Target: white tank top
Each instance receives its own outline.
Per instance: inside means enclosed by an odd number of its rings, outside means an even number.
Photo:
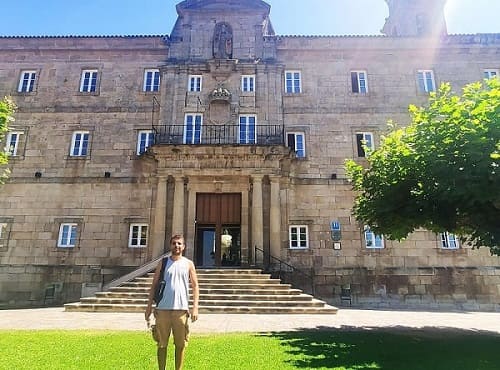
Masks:
[[[169,257],[166,264],[165,271],[163,279],[166,283],[162,299],[157,306],[157,309],[164,310],[189,310],[189,270],[190,262],[187,258],[183,257],[176,261],[174,261]]]

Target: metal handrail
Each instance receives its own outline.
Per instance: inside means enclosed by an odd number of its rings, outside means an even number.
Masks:
[[[113,280],[108,283],[103,285],[102,290],[106,291],[113,287],[115,287],[127,282],[131,281],[136,278],[154,270],[160,261],[165,257],[170,256],[171,252],[168,252],[143,265],[139,267],[133,271],[125,275],[119,277]]]
[[[233,145],[257,145],[261,146],[272,145],[285,145],[284,128],[282,124],[276,124],[256,125],[249,127],[236,124],[223,124],[219,125],[209,124],[204,124],[196,127],[183,125],[169,124],[153,125],[153,129],[155,138],[155,144],[188,145],[222,145],[226,144]]]
[[[278,258],[273,256],[268,252],[256,246],[254,248],[254,262],[258,267],[258,260],[257,255],[260,254],[262,255],[263,270],[267,272],[274,273],[278,272],[278,276],[283,282],[287,283],[290,281],[287,277],[288,273],[294,274],[298,273],[306,279],[310,285],[310,290],[308,293],[315,295],[314,275],[308,273],[285,262]],[[271,268],[275,266],[275,269]]]

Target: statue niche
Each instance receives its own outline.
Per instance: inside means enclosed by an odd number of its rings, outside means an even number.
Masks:
[[[215,27],[213,39],[213,57],[216,59],[232,59],[233,49],[233,34],[231,26],[224,22],[216,23]]]

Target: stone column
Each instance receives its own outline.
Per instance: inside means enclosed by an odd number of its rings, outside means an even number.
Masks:
[[[263,249],[263,208],[262,187],[262,183],[263,175],[256,175],[252,177],[253,181],[252,202],[252,246],[251,244],[252,251],[252,255],[254,252],[254,247],[259,247],[257,248]],[[255,262],[262,262],[262,252],[258,252],[254,257]]]
[[[154,218],[154,223],[152,231],[152,258],[157,257],[164,253],[165,241],[166,212],[167,202],[167,179],[164,175],[158,178],[156,194],[156,198]]]
[[[173,208],[172,231],[172,235],[179,234],[184,234],[184,178],[181,176],[174,177],[175,181],[174,196]]]
[[[281,244],[281,218],[280,203],[281,205],[280,196],[280,188],[279,177],[273,176],[269,178],[271,183],[270,216],[270,254],[275,257],[280,258]]]

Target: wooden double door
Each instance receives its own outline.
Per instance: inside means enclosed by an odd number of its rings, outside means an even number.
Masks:
[[[241,193],[198,193],[196,197],[196,217],[195,262],[198,267],[211,268],[209,267],[241,266]]]

